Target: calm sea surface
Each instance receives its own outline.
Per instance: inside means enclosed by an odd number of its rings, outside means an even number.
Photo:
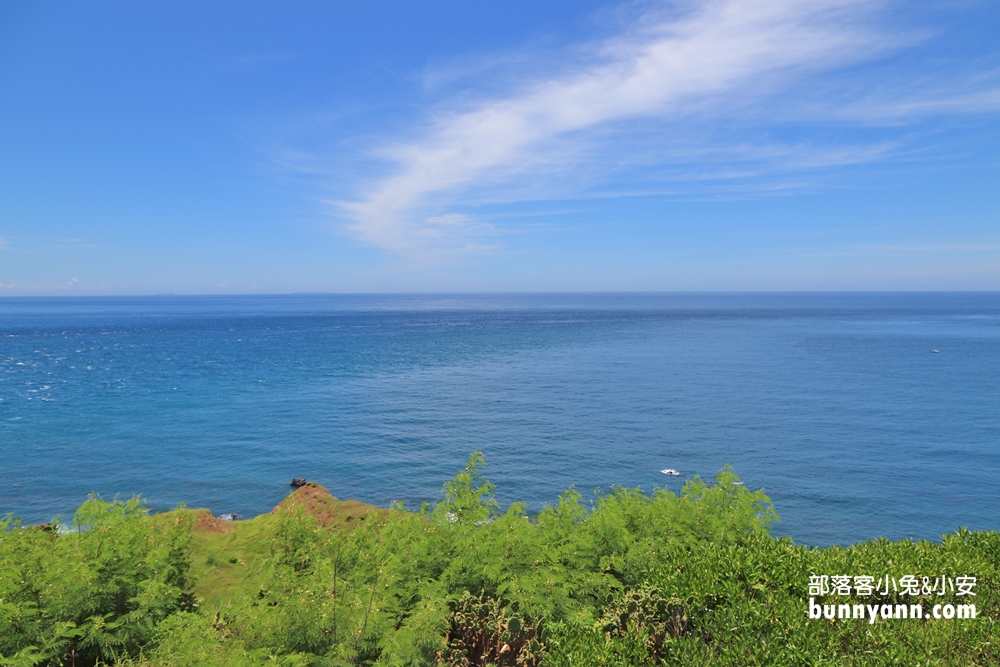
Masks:
[[[809,544],[847,543],[879,536],[933,538],[959,527],[1000,530],[1000,293],[950,294],[784,294],[296,296],[0,299],[0,512],[13,511],[29,523],[70,516],[89,491],[144,495],[155,511],[184,503],[248,517],[270,510],[287,492],[289,479],[299,475],[325,484],[337,496],[383,505],[402,499],[412,508],[439,497],[440,485],[464,465],[470,450],[484,450],[502,504],[522,499],[536,510],[571,484],[586,493],[614,485],[679,488],[685,477],[709,477],[729,463],[751,488],[765,487],[782,519],[775,532]],[[684,476],[670,479],[657,471],[668,466]]]

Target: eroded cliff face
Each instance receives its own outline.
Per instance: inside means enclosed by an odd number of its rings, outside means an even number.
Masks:
[[[372,511],[387,512],[368,504],[353,500],[342,501],[333,496],[326,488],[315,482],[306,482],[283,500],[272,510],[271,514],[279,513],[283,508],[290,508],[297,505],[302,507],[310,514],[316,518],[321,525],[328,527],[341,524],[348,528],[353,524],[364,521],[366,516]]]
[[[232,521],[227,521],[212,515],[209,509],[198,509],[193,511],[197,519],[194,528],[195,530],[219,533],[232,533],[236,529]]]

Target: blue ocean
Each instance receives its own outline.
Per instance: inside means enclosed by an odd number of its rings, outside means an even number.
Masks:
[[[463,467],[471,450],[483,450],[502,505],[523,500],[536,511],[572,484],[586,496],[618,486],[679,490],[685,478],[710,477],[728,463],[751,489],[765,488],[783,521],[774,530],[804,544],[848,543],[877,537],[934,539],[959,527],[1000,530],[1000,293],[712,294],[399,295],[329,295],[0,299],[0,509],[35,523],[70,515],[89,493],[143,495],[154,511],[182,504],[248,517],[268,511],[287,493],[293,476],[319,481],[335,495],[385,506],[396,499],[415,509],[440,497],[441,485]],[[662,475],[665,467],[681,471],[680,478]]]

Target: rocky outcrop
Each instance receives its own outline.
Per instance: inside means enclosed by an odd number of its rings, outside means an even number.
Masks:
[[[341,501],[334,497],[327,489],[315,482],[305,482],[287,497],[272,510],[272,514],[280,512],[284,508],[292,507],[297,505],[302,507],[310,514],[316,518],[321,525],[328,527],[339,524],[348,527],[364,521],[373,510],[384,514],[387,510],[380,510],[370,505],[353,500]]]
[[[219,533],[233,533],[236,529],[232,521],[226,521],[220,518],[213,516],[208,509],[198,509],[193,511],[197,519],[195,526],[195,530]]]

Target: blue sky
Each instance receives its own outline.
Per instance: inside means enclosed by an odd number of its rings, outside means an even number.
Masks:
[[[0,295],[435,291],[1000,289],[1000,5],[994,1],[890,2],[852,0],[665,2],[402,0],[393,1],[173,2],[8,2],[0,4]]]

